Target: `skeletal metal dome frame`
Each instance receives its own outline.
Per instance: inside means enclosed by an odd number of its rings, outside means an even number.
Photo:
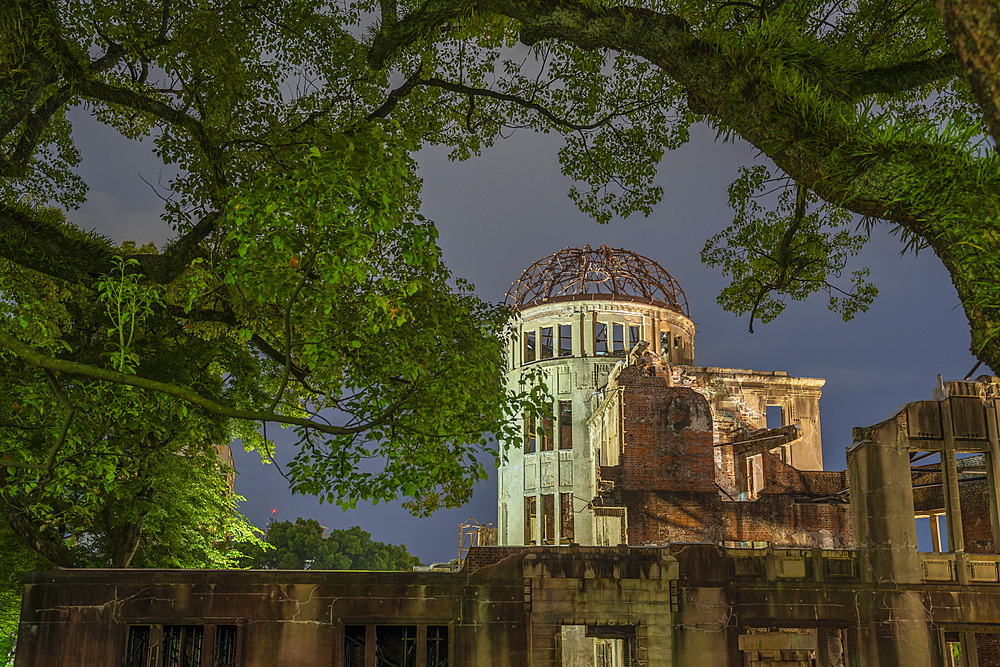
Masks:
[[[538,303],[589,298],[634,300],[639,299],[675,310],[689,317],[688,305],[685,294],[675,279],[655,261],[628,250],[603,246],[593,249],[588,245],[583,248],[566,248],[533,263],[512,285],[504,301],[522,309]]]

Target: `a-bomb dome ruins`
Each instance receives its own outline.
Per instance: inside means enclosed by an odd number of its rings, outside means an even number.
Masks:
[[[632,251],[604,246],[594,249],[587,245],[582,248],[566,248],[534,262],[512,285],[504,301],[519,308],[556,301],[572,301],[584,299],[602,299],[628,301],[639,299],[689,315],[686,297],[678,282],[655,261]]]

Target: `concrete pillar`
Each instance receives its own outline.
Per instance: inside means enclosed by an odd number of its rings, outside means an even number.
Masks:
[[[998,492],[998,482],[1000,482],[1000,431],[998,431],[998,401],[994,399],[988,402],[986,407],[987,419],[987,428],[989,435],[989,452],[986,458],[986,464],[990,514],[995,553],[1000,553],[1000,492]]]
[[[849,467],[852,520],[863,585],[858,601],[859,614],[854,659],[847,664],[866,665],[904,665],[908,667],[931,667],[934,640],[930,635],[930,619],[919,594],[902,589],[900,585],[922,583],[916,540],[908,440],[904,427],[894,418],[868,429],[855,429],[855,443],[849,450]]]

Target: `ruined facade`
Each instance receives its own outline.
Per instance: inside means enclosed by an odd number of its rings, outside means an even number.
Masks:
[[[650,259],[622,249],[589,248],[566,249],[536,262],[512,285],[507,298],[520,312],[509,341],[508,385],[513,389],[539,376],[548,387],[552,417],[523,419],[524,442],[513,443],[498,473],[498,536],[501,545],[580,545],[660,544],[679,539],[737,543],[766,541],[782,546],[849,547],[847,513],[793,506],[793,499],[834,494],[845,486],[843,473],[823,474],[819,405],[823,380],[792,377],[782,371],[770,372],[695,366],[694,327],[682,289],[664,269]],[[661,452],[659,420],[665,401],[700,415],[698,424],[683,427]],[[766,427],[795,427],[794,437],[771,438],[749,454],[724,445]],[[686,523],[690,529],[667,529],[663,524]],[[760,503],[735,507],[730,505],[759,499]]]
[[[500,546],[472,546],[457,571],[382,572],[129,570],[58,570],[27,575],[15,667],[286,667],[1000,667],[1000,378],[942,383],[934,398],[906,404],[882,423],[854,430],[846,472],[822,471],[819,435],[819,380],[693,365],[693,330],[680,289],[639,256],[606,249],[588,250],[648,281],[640,295],[623,295],[627,282],[616,282],[609,294],[585,290],[611,277],[592,262],[582,274],[572,262],[551,260],[563,273],[534,269],[511,293],[526,300],[511,351],[511,382],[539,370],[552,392],[553,420],[525,424],[525,440],[514,448],[500,475]],[[929,523],[933,551],[918,551],[917,525]],[[577,294],[553,294],[554,286],[575,279]],[[780,406],[780,421],[767,423],[766,407]],[[665,289],[651,293],[650,275]],[[534,288],[550,290],[545,304]]]

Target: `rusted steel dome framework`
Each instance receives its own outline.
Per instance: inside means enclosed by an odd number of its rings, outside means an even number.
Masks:
[[[686,297],[676,280],[658,264],[646,257],[624,249],[605,246],[593,249],[588,245],[583,248],[566,248],[533,263],[512,285],[506,296],[505,302],[521,308],[552,300],[575,300],[587,298],[632,300],[638,298],[689,315]]]

